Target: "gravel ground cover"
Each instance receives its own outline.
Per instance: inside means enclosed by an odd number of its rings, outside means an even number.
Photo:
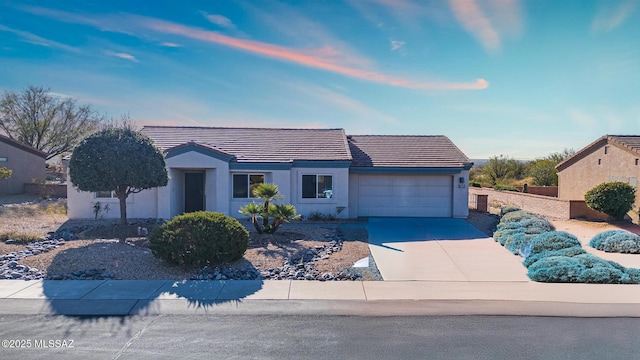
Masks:
[[[250,245],[243,258],[233,264],[221,264],[199,269],[187,269],[169,265],[154,257],[149,248],[147,237],[138,235],[138,228],[146,228],[150,233],[157,224],[154,220],[130,219],[130,226],[120,227],[117,220],[68,220],[64,211],[66,200],[55,200],[43,201],[20,195],[21,196],[0,196],[0,235],[13,232],[33,234],[45,240],[64,238],[55,248],[46,244],[32,252],[34,244],[9,244],[0,240],[0,277],[6,274],[5,278],[18,278],[19,273],[29,273],[31,278],[72,279],[252,279],[258,278],[267,279],[350,280],[354,279],[373,280],[382,280],[369,253],[367,231],[362,227],[341,227],[335,222],[298,222],[284,225],[276,234],[257,234],[247,220],[240,220],[250,232]],[[471,212],[468,221],[491,237],[498,220],[495,215]],[[351,268],[355,262],[369,256],[370,267]],[[4,255],[13,253],[19,256],[2,260]],[[26,251],[32,251],[25,258],[19,254]]]

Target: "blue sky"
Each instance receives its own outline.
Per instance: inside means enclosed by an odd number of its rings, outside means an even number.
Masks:
[[[565,148],[579,149],[605,134],[640,134],[640,0],[603,1],[581,0],[448,0],[210,1],[0,1],[0,90],[20,91],[30,85],[45,85],[61,96],[71,96],[116,119],[126,112],[140,125],[299,127],[343,128],[350,134],[446,134],[472,159],[501,154],[523,159],[540,157]]]

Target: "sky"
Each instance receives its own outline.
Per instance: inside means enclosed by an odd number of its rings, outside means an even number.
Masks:
[[[518,159],[533,159],[566,149],[580,149],[605,134],[640,134],[640,0],[434,0],[227,1],[223,0],[193,1],[109,0],[14,1],[0,0],[0,91],[21,91],[31,85],[46,87],[56,96],[76,98],[80,104],[90,104],[99,112],[115,119],[126,113],[139,125],[342,128],[349,134],[447,135],[469,158],[486,158],[501,154]]]

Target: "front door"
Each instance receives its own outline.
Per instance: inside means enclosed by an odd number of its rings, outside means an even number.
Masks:
[[[185,182],[184,180],[185,188],[185,213],[199,211],[204,210],[205,199],[204,186],[204,172],[186,172],[185,175]]]

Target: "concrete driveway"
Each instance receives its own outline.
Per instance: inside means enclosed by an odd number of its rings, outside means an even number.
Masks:
[[[512,254],[472,225],[463,219],[439,218],[370,218],[366,226],[369,234],[369,245],[371,253],[384,280],[388,281],[399,280],[466,281],[529,281],[520,258]]]

